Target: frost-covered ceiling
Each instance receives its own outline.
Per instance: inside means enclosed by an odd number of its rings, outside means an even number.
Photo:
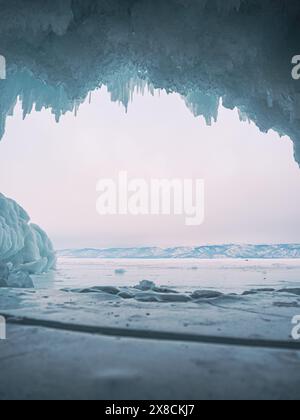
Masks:
[[[146,85],[181,94],[195,115],[204,115],[208,123],[217,118],[218,105],[221,98],[226,108],[238,107],[242,115],[254,121],[262,131],[274,129],[291,137],[295,145],[296,160],[300,163],[300,107],[300,83],[291,78],[291,58],[300,52],[300,0],[42,0],[0,0],[0,53],[7,58],[7,80],[0,82],[0,137],[4,132],[6,116],[11,112],[18,97],[22,98],[25,115],[35,107],[39,110],[44,106],[51,107],[58,120],[60,115],[77,107],[91,91],[105,84],[111,92],[112,99],[123,103],[127,106],[135,86],[142,88]]]

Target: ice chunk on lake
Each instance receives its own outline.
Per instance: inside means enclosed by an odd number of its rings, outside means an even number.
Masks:
[[[2,287],[6,285],[17,285],[17,287],[32,287],[32,282],[29,276],[31,274],[39,274],[47,272],[55,268],[56,258],[52,244],[45,232],[36,225],[30,223],[30,218],[23,208],[19,206],[16,202],[0,194],[0,278]]]

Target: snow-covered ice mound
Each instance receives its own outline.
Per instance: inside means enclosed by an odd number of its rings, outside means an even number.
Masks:
[[[54,250],[51,242],[44,231],[37,226],[30,223],[30,218],[23,208],[19,206],[16,202],[0,194],[0,287],[32,287],[33,285],[29,274],[39,274],[47,272],[55,268],[56,258]]]

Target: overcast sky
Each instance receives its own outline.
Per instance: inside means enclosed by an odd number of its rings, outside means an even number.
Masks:
[[[27,210],[33,221],[46,230],[57,248],[73,247],[166,246],[232,243],[279,243],[300,242],[300,171],[293,158],[292,142],[286,137],[281,139],[276,133],[263,134],[252,124],[239,122],[238,113],[221,108],[219,122],[208,128],[202,118],[195,118],[178,95],[157,94],[154,98],[149,94],[136,97],[127,114],[121,106],[111,102],[106,89],[93,94],[92,104],[85,103],[80,109],[77,118],[68,113],[57,125],[49,111],[34,112],[23,122],[20,106],[16,108],[14,116],[8,119],[6,134],[0,145],[0,166],[1,192],[14,199]],[[113,177],[121,170],[127,170],[130,177],[149,178],[203,178],[206,184],[205,222],[202,226],[192,227],[185,226],[183,217],[136,217],[132,216],[102,217],[96,213],[96,184],[99,179]]]

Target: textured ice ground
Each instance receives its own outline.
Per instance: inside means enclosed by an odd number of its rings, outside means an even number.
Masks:
[[[102,335],[67,331],[35,326],[34,327],[9,324],[8,329],[10,339],[2,344],[0,362],[1,373],[0,386],[0,399],[58,399],[83,400],[87,399],[100,400],[196,400],[209,399],[263,399],[282,400],[299,399],[300,380],[299,375],[299,351],[209,344],[125,337],[106,337]],[[201,403],[197,412],[202,412]]]
[[[200,261],[133,261],[65,259],[58,261],[58,272],[47,280],[36,279],[40,289],[25,290],[2,288],[0,295],[0,314],[7,318],[7,342],[0,342],[0,399],[49,399],[184,399],[299,399],[300,376],[299,371],[300,343],[291,339],[293,317],[300,314],[300,263],[296,261]],[[144,276],[158,281],[141,281]]]
[[[49,271],[55,267],[56,257],[51,242],[43,230],[36,225],[30,223],[30,219],[26,212],[14,201],[0,194],[0,287],[10,286],[11,287],[32,287],[33,284],[29,274],[40,274]]]
[[[250,265],[244,262],[230,261],[224,262],[218,266],[209,261],[198,265],[198,270],[191,270],[190,262],[182,263],[166,261],[162,263],[152,262],[125,262],[126,274],[114,274],[113,270],[121,266],[114,261],[102,261],[97,265],[90,260],[71,260],[71,266],[64,260],[58,260],[58,271],[55,277],[47,281],[38,278],[36,283],[40,289],[22,290],[3,288],[0,295],[0,312],[8,316],[15,316],[50,322],[70,323],[74,326],[78,325],[140,330],[198,334],[204,335],[250,339],[290,341],[292,326],[292,318],[300,312],[300,263],[284,264],[265,263],[257,261]],[[140,280],[146,275],[152,280]],[[154,274],[158,280],[154,282]]]
[[[70,320],[74,318],[78,323],[117,325],[121,318],[123,327],[131,316],[143,328],[154,327],[160,313],[166,320],[164,329],[168,330],[168,325],[181,326],[185,324],[199,325],[198,311],[207,321],[215,310],[219,312],[223,305],[230,320],[237,313],[241,323],[244,315],[248,319],[252,312],[258,319],[268,314],[276,324],[276,331],[269,331],[271,335],[283,334],[279,327],[280,319],[284,321],[286,339],[291,331],[286,326],[299,309],[300,281],[300,264],[298,260],[282,261],[262,260],[249,261],[227,260],[223,261],[179,260],[164,260],[160,261],[146,260],[110,260],[58,259],[58,269],[49,276],[32,276],[37,289],[28,291],[5,289],[1,289],[0,304],[1,310],[12,310],[22,314],[34,315],[38,318],[54,315],[56,320]],[[149,324],[150,320],[146,315],[148,306],[158,313],[154,322]],[[258,331],[264,326],[260,333],[269,329],[267,323],[260,320]],[[111,314],[110,308],[115,308]],[[251,331],[246,329],[246,335]]]

